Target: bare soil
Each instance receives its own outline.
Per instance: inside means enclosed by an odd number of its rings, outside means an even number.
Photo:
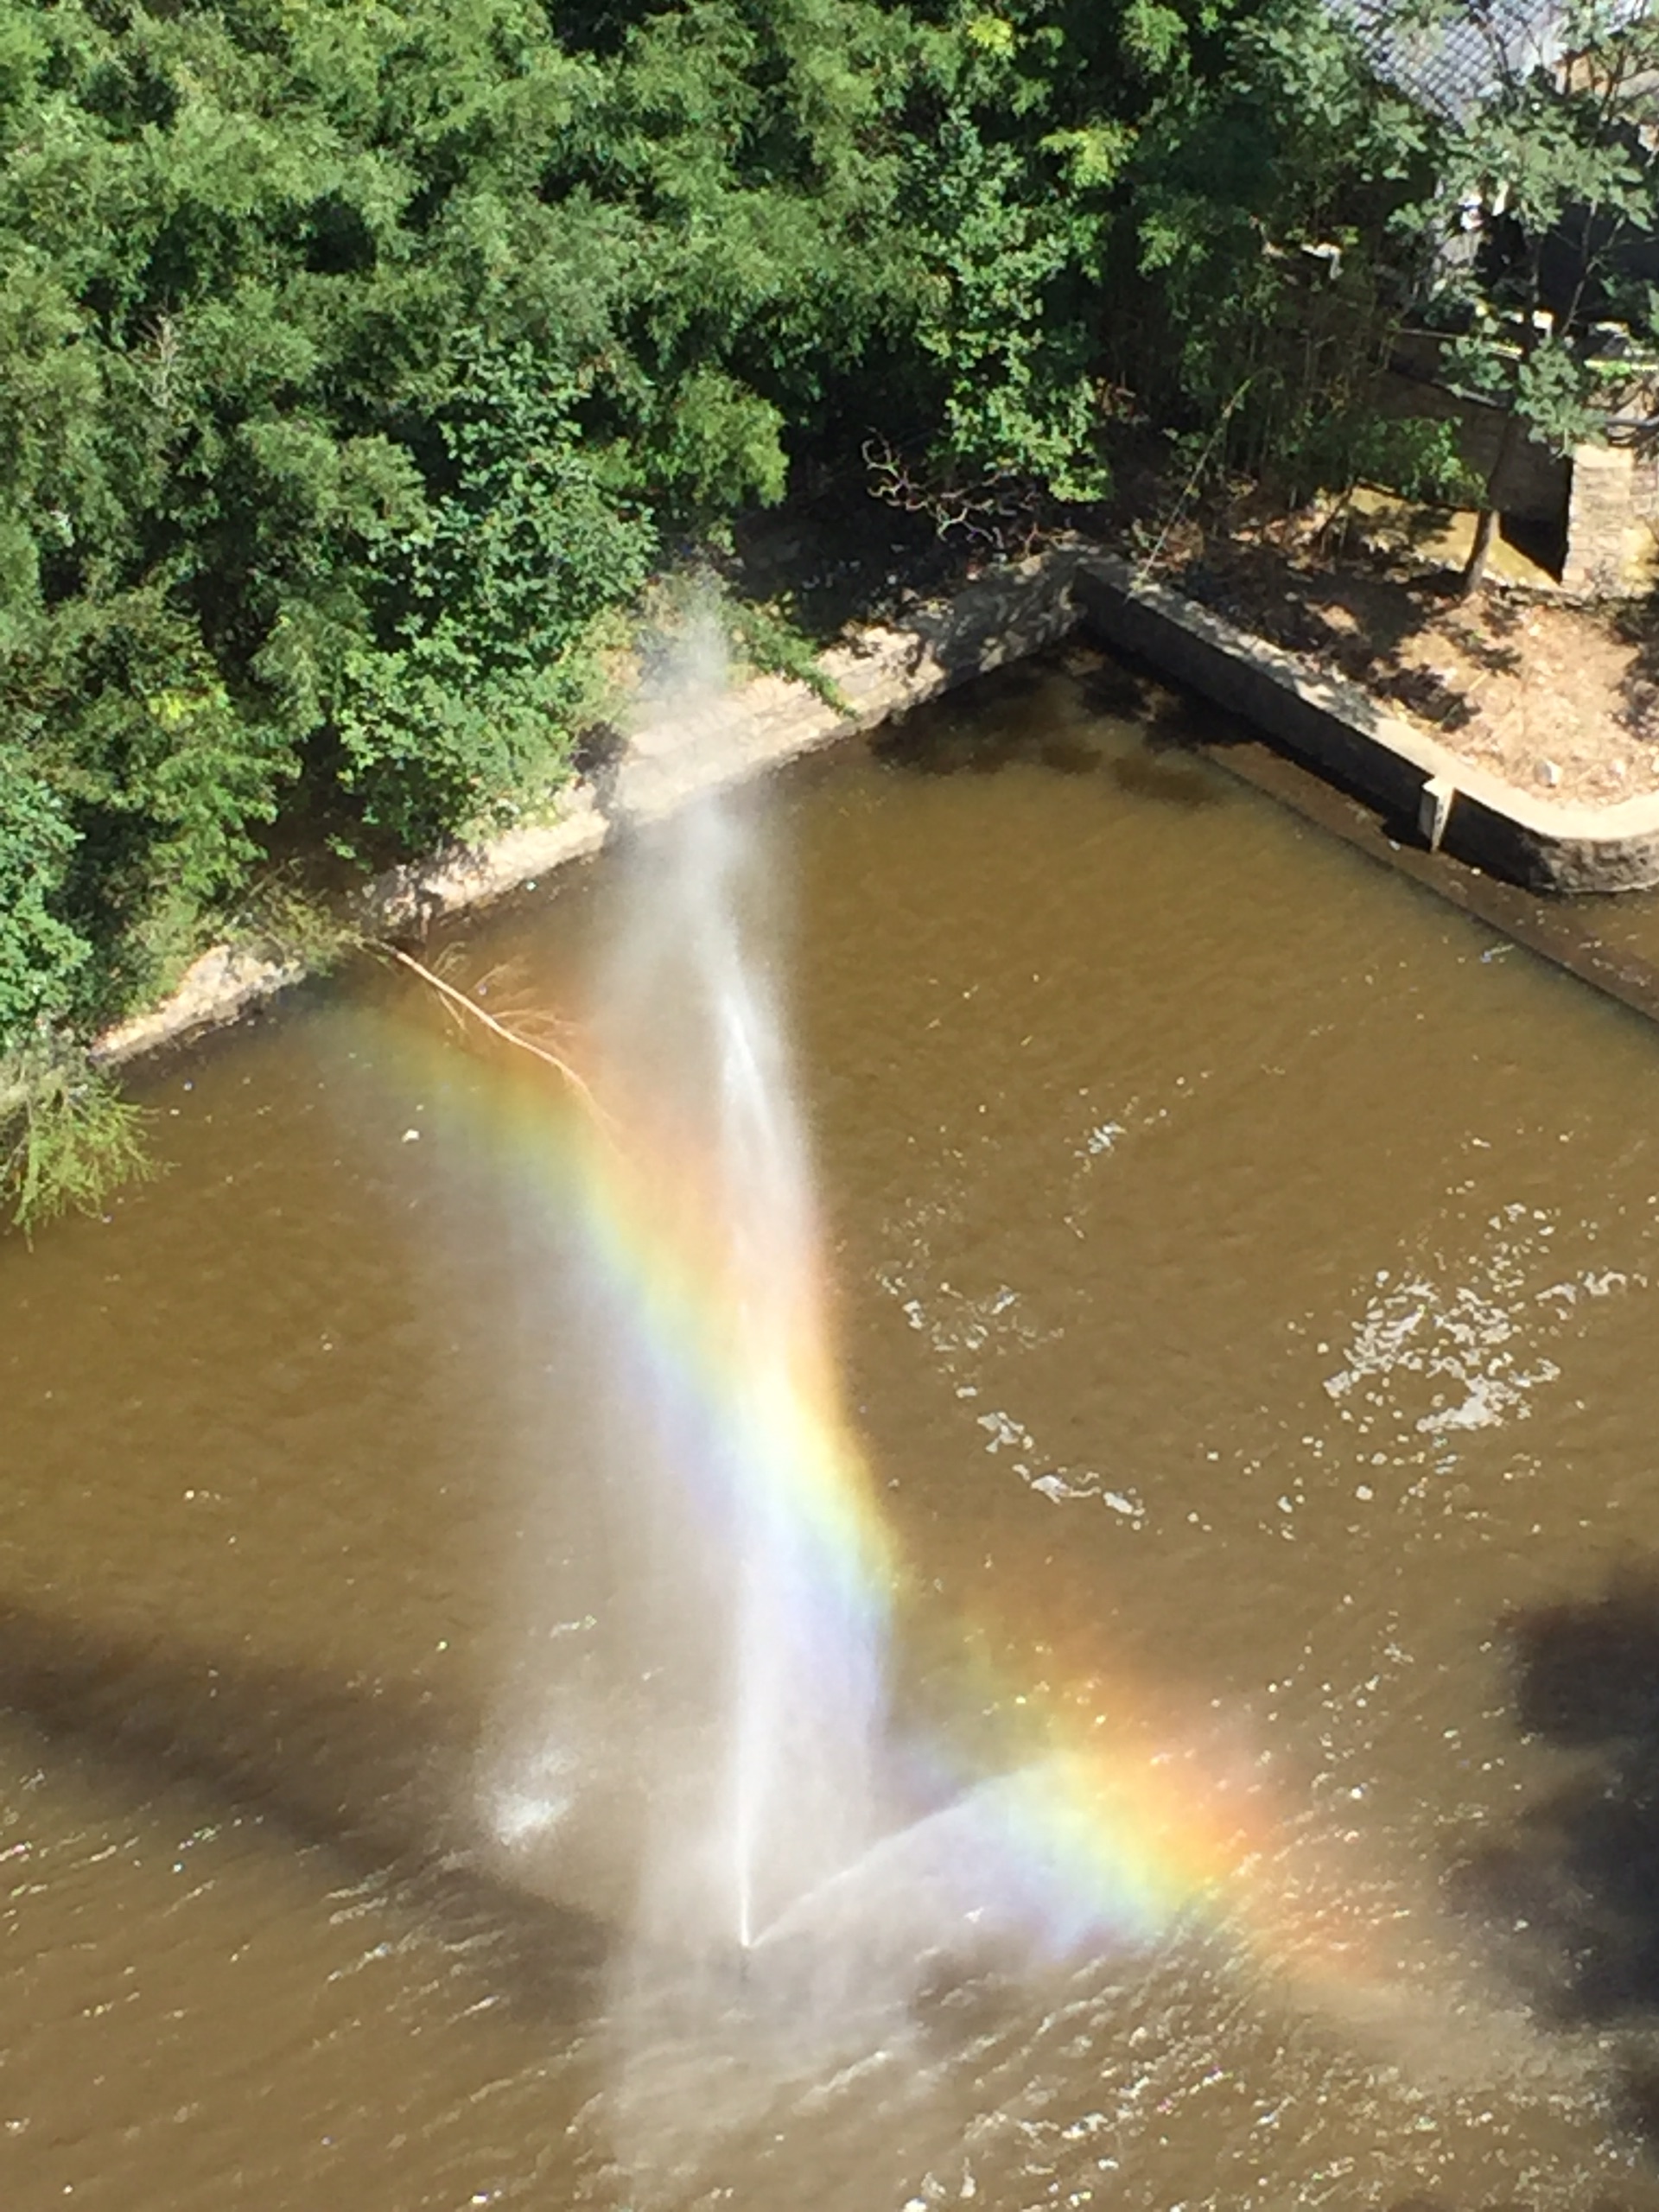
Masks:
[[[1358,685],[1469,760],[1521,786],[1588,805],[1607,805],[1659,789],[1659,615],[1647,604],[1587,607],[1520,586],[1493,582],[1471,601],[1459,597],[1456,574],[1414,563],[1392,547],[1372,545],[1333,554],[1313,529],[1245,526],[1194,532],[1164,569],[1170,583],[1255,633]]]
[[[1468,759],[1518,786],[1590,806],[1659,791],[1659,602],[1590,606],[1566,600],[1526,546],[1498,541],[1487,588],[1470,601],[1459,595],[1459,572],[1474,518],[1361,495],[1339,541],[1321,515],[1283,516],[1260,489],[1234,487],[1206,499],[1173,526],[1149,522],[1178,506],[1158,453],[1123,454],[1110,506],[1069,519],[1130,557],[1151,556],[1153,572],[1193,599],[1366,691]],[[754,597],[777,597],[807,634],[827,645],[852,624],[896,618],[918,597],[949,594],[976,571],[985,552],[955,532],[941,538],[925,516],[876,504],[864,489],[837,479],[818,497],[753,519],[740,534],[737,577]]]

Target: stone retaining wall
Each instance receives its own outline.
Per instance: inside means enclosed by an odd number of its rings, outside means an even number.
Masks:
[[[1124,649],[1246,721],[1299,760],[1383,810],[1402,839],[1420,838],[1484,869],[1543,891],[1607,892],[1659,884],[1659,796],[1599,809],[1556,804],[1501,782],[1344,682],[1323,676],[1163,586],[1136,579],[1126,563],[1074,541],[970,582],[949,602],[920,605],[900,622],[869,627],[825,655],[823,664],[846,702],[836,709],[784,678],[759,677],[735,691],[650,709],[614,761],[571,787],[555,820],[382,875],[363,895],[354,921],[366,938],[419,934],[435,920],[486,904],[601,846],[620,825],[658,818],[690,799],[889,719],[976,676],[1052,644],[1084,622],[1108,645]],[[221,946],[201,957],[164,1005],[108,1033],[95,1049],[101,1060],[116,1064],[234,1017],[302,978],[303,967]]]
[[[486,904],[599,849],[620,825],[658,818],[694,798],[879,723],[964,682],[1061,639],[1077,623],[1071,587],[1085,548],[1071,542],[969,582],[949,602],[921,603],[898,622],[870,626],[823,656],[823,666],[846,703],[833,708],[795,682],[763,676],[732,691],[647,705],[618,758],[569,787],[553,820],[386,873],[367,888],[352,919],[367,938],[419,935],[435,920]],[[221,945],[201,956],[163,1005],[110,1030],[94,1048],[100,1061],[117,1065],[237,1016],[303,978],[303,966]]]
[[[1399,365],[1384,374],[1378,396],[1382,411],[1391,417],[1448,421],[1455,426],[1458,451],[1469,472],[1482,483],[1488,481],[1497,461],[1504,432],[1504,410],[1450,388],[1440,380],[1440,350],[1438,345],[1420,340],[1414,345],[1403,340],[1398,349]],[[1564,521],[1569,500],[1571,469],[1568,461],[1529,435],[1513,446],[1497,486],[1499,512],[1517,518],[1558,526]]]
[[[1584,598],[1630,598],[1651,589],[1655,573],[1654,513],[1637,447],[1629,442],[1582,445],[1573,449],[1566,546],[1560,580],[1564,590]]]
[[[1137,653],[1157,669],[1246,720],[1293,756],[1382,810],[1405,838],[1423,835],[1459,859],[1535,889],[1555,892],[1611,892],[1659,885],[1659,796],[1648,795],[1601,809],[1554,802],[1516,787],[1468,760],[1344,681],[1313,672],[1295,657],[1237,628],[1162,585],[1136,581],[1126,563],[1098,554],[1079,566],[1074,588],[1083,617],[1105,643]]]

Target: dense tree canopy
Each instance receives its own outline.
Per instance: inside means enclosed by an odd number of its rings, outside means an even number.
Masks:
[[[698,527],[785,490],[790,437],[821,429],[876,359],[904,407],[938,385],[971,436],[997,374],[1031,413],[1029,333],[993,333],[983,270],[921,145],[948,129],[1006,186],[1006,160],[969,146],[975,100],[1008,59],[1001,37],[856,0],[693,0],[683,7],[541,8],[531,0],[235,0],[225,4],[0,4],[0,1035],[46,1018],[90,1020],[155,980],[247,869],[262,828],[296,793],[407,845],[531,800],[556,776],[592,684],[595,639],[648,574],[666,528]],[[953,374],[956,324],[985,329],[970,375]],[[1064,257],[1034,243],[1033,276]]]
[[[362,849],[414,847],[537,803],[563,772],[622,617],[665,553],[785,494],[803,455],[851,465],[872,433],[901,446],[942,484],[979,470],[1017,475],[1065,502],[1101,493],[1120,398],[1198,439],[1217,434],[1305,488],[1352,474],[1377,426],[1365,403],[1382,328],[1409,289],[1435,157],[1433,123],[1378,79],[1325,0],[0,0],[0,1046],[94,1023],[174,971],[290,818]]]

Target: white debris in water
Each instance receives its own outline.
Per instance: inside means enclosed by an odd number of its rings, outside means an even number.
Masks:
[[[1143,1502],[1133,1495],[1103,1487],[1098,1475],[1090,1470],[1051,1469],[1035,1476],[1022,1464],[1015,1462],[1015,1469],[1033,1489],[1055,1503],[1096,1498],[1114,1512],[1140,1526],[1146,1520],[1147,1510]]]
[[[1568,1307],[1576,1304],[1580,1297],[1599,1299],[1630,1287],[1632,1278],[1623,1270],[1609,1269],[1600,1273],[1588,1272],[1580,1279],[1554,1284],[1536,1294],[1539,1302],[1557,1299]]]
[[[1117,1140],[1128,1133],[1126,1124],[1114,1121],[1109,1121],[1099,1125],[1089,1132],[1085,1141],[1084,1154],[1078,1156],[1097,1156],[1111,1149]]]
[[[1113,1116],[1094,1124],[1084,1132],[1082,1141],[1075,1149],[1074,1157],[1085,1164],[1113,1151],[1122,1138],[1171,1120],[1172,1108],[1186,1104],[1195,1096],[1197,1087],[1208,1080],[1212,1071],[1205,1068],[1191,1078],[1184,1075],[1176,1077],[1173,1100],[1157,1108],[1144,1107],[1138,1095],[1123,1103]]]
[[[948,1373],[995,1339],[1011,1338],[1027,1346],[1050,1341],[1060,1332],[1044,1329],[1026,1313],[1022,1294],[1004,1282],[978,1297],[969,1296],[944,1281],[919,1295],[914,1281],[928,1255],[924,1246],[911,1264],[882,1269],[877,1278],[884,1289],[897,1300],[911,1328],[925,1335]]]
[[[1055,1503],[1091,1497],[1097,1495],[1097,1486],[1091,1481],[1082,1487],[1069,1479],[1069,1471],[1052,1470],[1033,1478],[1027,1468],[1020,1466],[1016,1468],[1032,1488]]]
[[[1030,1478],[1030,1487],[1055,1503],[1090,1496],[1091,1492],[1076,1488],[1058,1472],[1050,1472]]]

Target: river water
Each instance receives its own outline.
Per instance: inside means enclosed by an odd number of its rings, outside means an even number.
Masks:
[[[145,1077],[168,1174],[95,1219],[0,1246],[0,2204],[150,2212],[699,2203],[849,2212],[972,2202],[988,2207],[1659,2208],[1659,1042],[1652,1031],[1180,753],[1181,705],[1086,653],[1028,669],[774,779],[758,800],[795,917],[772,955],[791,1013],[833,1251],[849,1392],[898,1538],[944,1611],[976,1623],[1001,1683],[1085,1688],[1271,1786],[1274,1850],[1363,1932],[1351,1974],[1307,1977],[1272,1936],[1182,1921],[1149,1948],[938,1993],[911,2041],[736,2102],[677,2180],[629,2169],[615,2121],[606,2004],[615,1921],[601,1894],[533,1894],[478,1846],[478,1802],[548,1488],[581,1480],[564,1439],[585,1382],[523,1162],[492,1115],[499,1079],[417,985],[378,972],[346,979]],[[446,974],[522,1025],[557,1016],[614,919],[616,869],[601,859],[427,950]],[[535,1664],[556,1676],[630,1567],[626,1541],[593,1567],[588,1611],[543,1624]]]

